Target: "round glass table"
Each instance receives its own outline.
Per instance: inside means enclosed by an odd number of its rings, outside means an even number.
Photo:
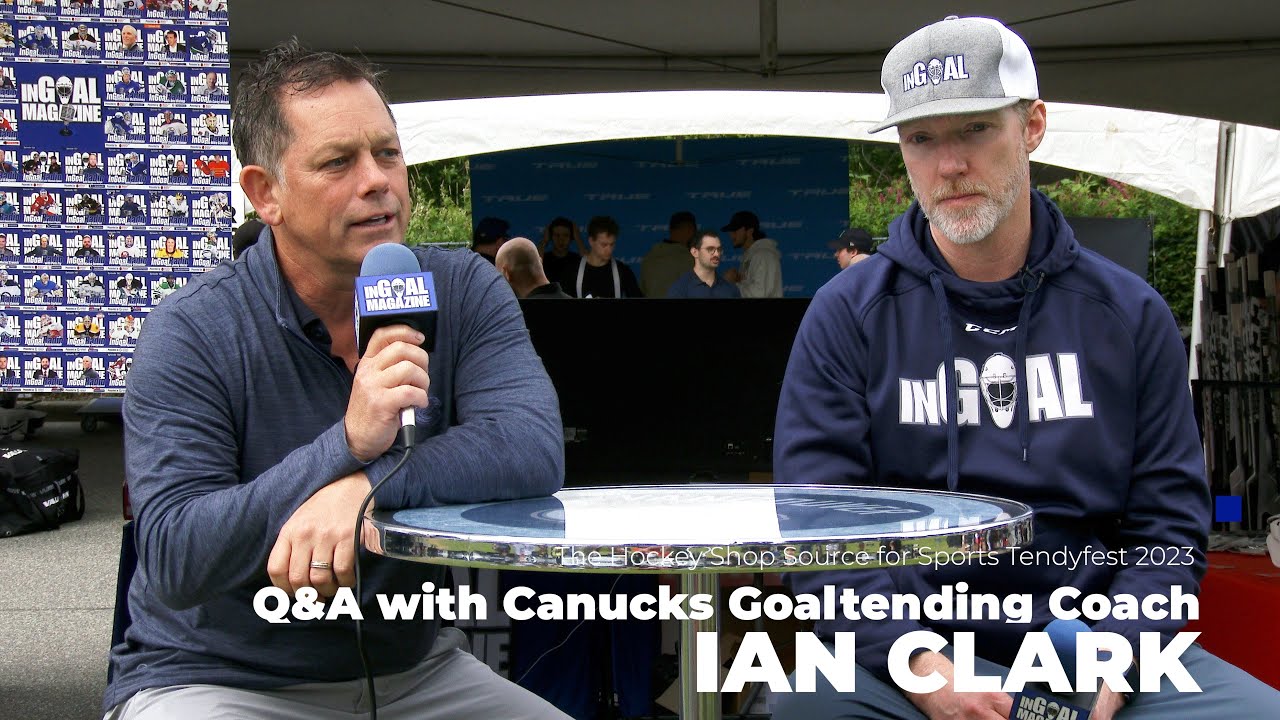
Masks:
[[[682,594],[708,594],[718,610],[718,572],[785,572],[902,567],[934,562],[940,552],[998,552],[1031,542],[1033,513],[1027,505],[991,497],[946,492],[823,485],[691,484],[564,489],[550,497],[372,513],[371,523],[377,535],[369,550],[399,559],[465,567],[575,572],[680,574]],[[698,632],[716,632],[715,613],[708,620],[682,620],[680,651],[683,717],[720,718],[719,695],[694,691],[695,643]]]

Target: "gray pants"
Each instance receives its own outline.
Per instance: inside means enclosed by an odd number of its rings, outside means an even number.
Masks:
[[[1247,719],[1280,718],[1280,692],[1232,665],[1213,656],[1198,645],[1192,645],[1180,658],[1190,675],[1202,689],[1202,693],[1180,693],[1164,678],[1160,692],[1135,695],[1133,701],[1117,714],[1117,720],[1201,720],[1225,717]],[[857,668],[855,693],[837,692],[819,673],[814,693],[788,693],[778,695],[773,714],[773,720],[926,720],[925,716],[893,685],[880,680],[862,667]],[[976,657],[975,667],[977,674],[1007,677],[1009,669]]]
[[[489,718],[544,720],[570,720],[544,700],[495,674],[465,649],[467,640],[457,628],[442,628],[428,657],[413,670],[375,678],[379,718],[426,720]],[[143,690],[110,711],[103,720],[157,720],[175,718],[210,720],[253,718],[268,720],[349,720],[368,716],[369,706],[364,679],[341,682],[303,684],[271,690],[251,690],[209,685],[185,685]]]

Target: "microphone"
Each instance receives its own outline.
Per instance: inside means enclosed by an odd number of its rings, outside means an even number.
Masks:
[[[1021,692],[1015,694],[1009,720],[1088,720],[1094,709],[1097,697],[1097,692],[1054,693],[1045,683],[1027,683]],[[1092,631],[1088,625],[1077,619],[1070,620],[1054,619],[1048,623],[1044,630],[1048,636],[1067,678],[1074,684],[1076,673],[1077,647],[1076,638],[1079,633]]]
[[[355,295],[355,328],[359,355],[363,356],[374,331],[383,326],[406,325],[422,333],[425,339],[422,345],[428,352],[433,352],[438,306],[431,272],[423,272],[416,255],[406,246],[396,243],[386,243],[375,247],[368,252],[362,263],[360,276],[356,278]],[[415,426],[414,410],[411,406],[401,411],[402,434],[406,445],[412,445],[412,433]]]
[[[59,134],[66,136],[73,135],[69,123],[75,119],[76,112],[74,107],[70,104],[73,88],[71,81],[67,77],[62,77],[56,82],[55,89],[57,100],[59,104],[59,118],[63,123],[63,128],[59,129]]]

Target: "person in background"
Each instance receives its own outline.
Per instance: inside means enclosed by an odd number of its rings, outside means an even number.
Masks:
[[[544,228],[542,247],[543,252],[542,261],[543,270],[549,278],[561,278],[572,269],[576,269],[584,251],[576,223],[565,217],[556,217]],[[570,249],[571,242],[575,249]]]
[[[55,247],[51,245],[49,236],[46,234],[38,237],[38,245],[27,251],[26,256],[39,258],[43,259],[48,258],[61,257],[62,253],[60,248]]]
[[[35,300],[45,301],[60,296],[60,286],[57,280],[53,277],[52,279],[47,272],[42,274],[32,282],[32,289],[36,295]]]
[[[644,257],[641,264],[640,287],[646,297],[654,298],[667,297],[668,291],[680,276],[691,270],[690,253],[689,249],[697,234],[697,223],[694,214],[688,211],[679,211],[670,216],[668,237],[656,243]]]
[[[737,284],[742,296],[748,298],[777,298],[783,295],[781,264],[781,255],[775,240],[767,237],[761,228],[759,219],[753,212],[739,211],[733,215],[730,221],[720,229],[731,234],[733,247],[744,251],[739,268],[732,268],[724,273],[724,278],[730,282]]]
[[[162,53],[171,60],[184,56],[186,52],[186,44],[179,41],[176,30],[166,30],[163,35],[164,43]]]
[[[842,232],[840,236],[828,246],[834,251],[834,258],[842,270],[869,258],[873,250],[874,244],[872,236],[863,228],[851,227]]]
[[[103,182],[106,178],[106,171],[99,163],[99,157],[97,153],[86,153],[85,164],[82,174],[84,182]]]
[[[56,380],[60,379],[60,375],[57,369],[51,366],[51,362],[49,357],[45,356],[40,358],[39,363],[39,367],[32,371],[30,379],[38,381],[51,380]]]
[[[79,246],[74,252],[74,257],[89,258],[96,258],[101,257],[102,253],[93,245],[93,237],[86,235],[80,238]]]
[[[495,264],[499,271],[509,283],[518,298],[571,298],[561,288],[559,283],[548,281],[536,246],[528,238],[518,237],[509,240],[499,249]]]
[[[510,224],[505,220],[494,217],[485,217],[477,225],[473,233],[472,250],[492,264],[495,262],[497,251],[508,238]]]
[[[92,365],[93,361],[92,357],[87,355],[79,358],[79,363],[83,382],[86,384],[96,384],[101,382],[101,376]]]
[[[589,251],[569,273],[561,278],[560,283],[571,296],[582,298],[634,298],[643,297],[634,274],[626,264],[613,258],[620,230],[616,220],[607,216],[596,216],[588,223],[588,235]]]
[[[232,259],[236,259],[249,247],[256,243],[262,230],[266,225],[259,220],[255,218],[246,221],[235,229],[232,239]]]
[[[119,52],[128,55],[141,55],[143,52],[143,47],[138,41],[138,30],[132,25],[126,25],[121,28]]]
[[[722,245],[718,234],[713,230],[708,229],[697,234],[690,244],[689,251],[693,259],[694,268],[680,276],[671,286],[666,297],[671,298],[714,298],[735,299],[741,297],[738,287],[722,279],[717,271],[722,259]]]

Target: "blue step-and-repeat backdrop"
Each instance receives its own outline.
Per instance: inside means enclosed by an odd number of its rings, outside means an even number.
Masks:
[[[0,380],[5,391],[120,391],[124,387],[135,342],[151,308],[191,278],[229,257],[232,232],[227,1],[215,0],[0,0]]]
[[[541,242],[544,227],[557,215],[572,219],[583,232],[592,215],[611,215],[622,227],[614,257],[627,263],[639,277],[641,260],[654,244],[666,238],[669,215],[685,209],[694,213],[701,227],[719,230],[737,210],[756,212],[767,235],[779,241],[785,296],[809,297],[839,270],[828,245],[848,224],[848,146],[845,141],[789,138],[711,138],[682,140],[662,139],[578,144],[475,156],[470,160],[473,222],[492,215],[511,222],[511,234]],[[720,234],[727,251],[721,270],[738,265],[742,251],[732,251],[727,233]]]

